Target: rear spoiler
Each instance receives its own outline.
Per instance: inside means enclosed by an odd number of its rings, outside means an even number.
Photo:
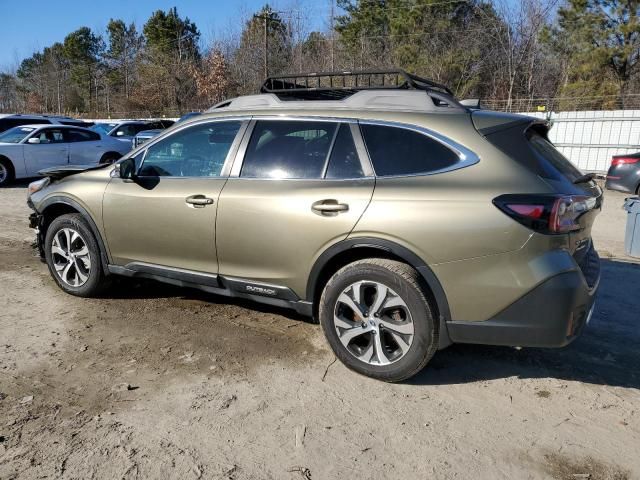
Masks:
[[[542,130],[546,135],[551,127],[551,123],[546,119],[517,114],[497,112],[485,110],[474,110],[471,115],[474,126],[479,133],[485,136],[504,130],[519,127],[524,131],[532,127]]]

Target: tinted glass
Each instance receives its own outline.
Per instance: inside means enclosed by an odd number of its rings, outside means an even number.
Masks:
[[[33,124],[48,124],[52,123],[49,120],[37,118],[4,118],[0,120],[0,132],[4,131],[17,126]]]
[[[0,134],[0,143],[18,143],[36,129],[35,127],[14,127]]]
[[[454,165],[460,160],[454,152],[437,141],[421,133],[403,128],[361,124],[361,129],[376,175],[382,176],[389,175],[410,175],[431,173]]]
[[[542,168],[543,171],[542,176],[549,178],[554,178],[558,173],[573,181],[582,176],[582,173],[565,157],[556,149],[552,143],[539,133],[534,130],[529,132],[529,141],[538,158],[538,162],[544,167],[546,161],[548,168]]]
[[[216,123],[201,124],[185,129],[167,137],[149,147],[138,175],[145,176],[207,177],[216,177],[220,175],[226,157],[241,125],[241,122],[214,122]]]
[[[321,178],[336,128],[338,124],[327,122],[287,121],[257,121],[245,155],[240,177],[261,178]]]
[[[67,142],[74,142],[95,141],[100,140],[100,135],[94,132],[87,131],[81,130],[70,129],[66,130]]]
[[[118,128],[112,135],[115,136],[126,136],[130,137],[134,136],[139,132],[151,128],[146,124],[127,124]]]
[[[349,125],[343,123],[339,129],[334,145],[332,149],[328,166],[325,177],[338,179],[343,178],[358,178],[363,176],[363,172]]]
[[[118,125],[114,123],[97,123],[90,127],[91,131],[92,130],[100,133],[107,134],[114,128]]]

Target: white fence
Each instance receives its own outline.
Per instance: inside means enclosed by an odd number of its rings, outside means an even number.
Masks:
[[[613,155],[632,153],[640,151],[640,110],[614,110],[612,111],[589,111],[550,113],[527,113],[527,115],[546,118],[552,121],[553,125],[549,135],[551,140],[561,152],[582,170],[588,172],[607,172]]]

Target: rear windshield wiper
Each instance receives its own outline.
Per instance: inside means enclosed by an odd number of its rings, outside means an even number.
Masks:
[[[573,184],[578,184],[587,183],[591,181],[595,178],[596,174],[594,173],[588,173],[583,175],[582,175],[574,180],[573,179]]]

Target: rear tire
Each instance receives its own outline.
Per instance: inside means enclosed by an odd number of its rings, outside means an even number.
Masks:
[[[11,183],[15,179],[15,174],[12,163],[8,159],[4,158],[0,158],[0,187],[3,187]]]
[[[79,214],[65,214],[53,220],[46,232],[44,244],[45,257],[50,273],[60,288],[70,294],[81,297],[91,297],[96,296],[104,290],[109,284],[102,267],[100,248],[86,220]]]
[[[403,381],[421,371],[438,349],[439,324],[433,318],[432,311],[421,284],[422,280],[417,271],[406,264],[394,260],[372,258],[358,261],[344,267],[334,274],[324,288],[319,305],[319,319],[326,337],[336,356],[349,368],[364,375],[389,382]]]
[[[102,164],[111,164],[115,162],[121,158],[121,155],[117,153],[113,152],[106,152],[102,157],[99,163]]]

